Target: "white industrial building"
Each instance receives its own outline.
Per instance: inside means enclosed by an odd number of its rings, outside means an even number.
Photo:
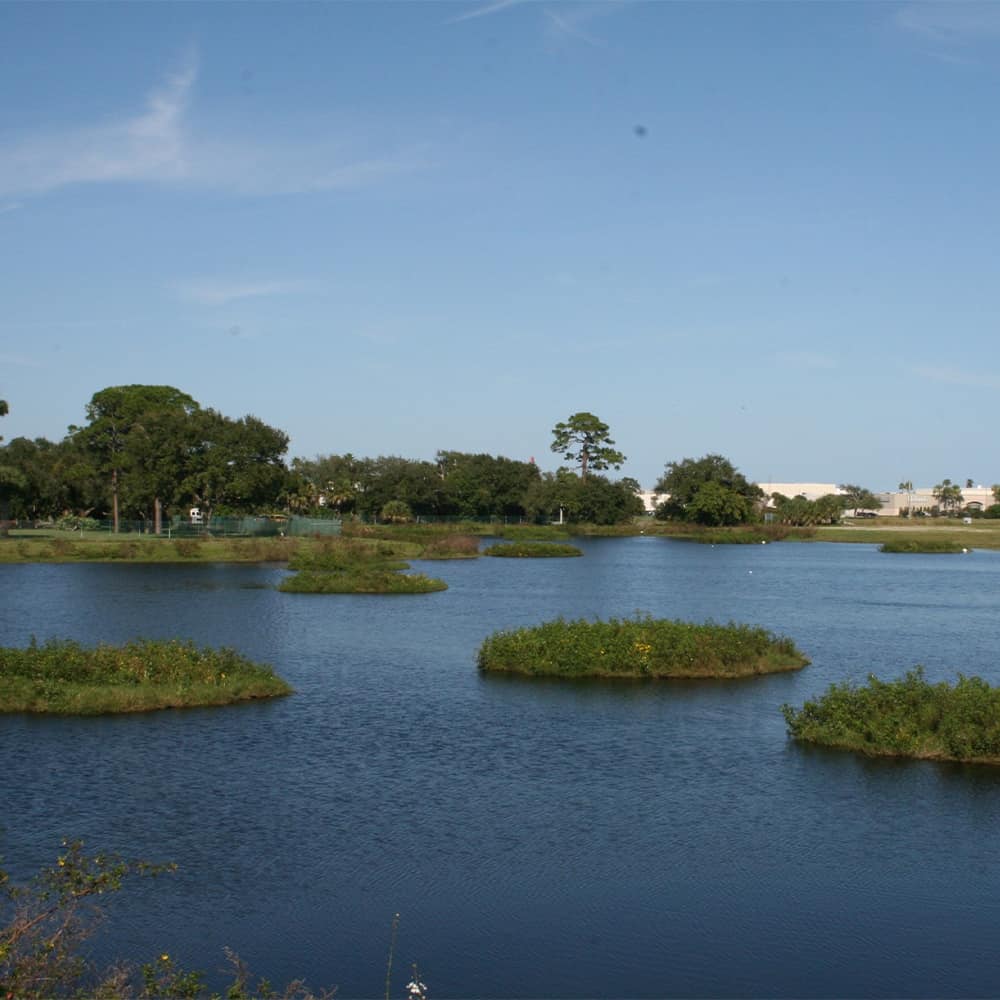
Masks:
[[[909,491],[889,491],[874,494],[883,504],[873,512],[881,516],[900,516],[903,510],[911,508],[913,512],[930,510],[935,507],[940,507],[940,503],[934,496],[933,487],[922,487]],[[791,498],[801,495],[812,502],[828,494],[842,495],[844,491],[835,483],[801,482],[761,482],[757,484],[769,498],[775,492]],[[960,509],[984,510],[998,502],[990,486],[961,487],[962,499]],[[657,505],[667,499],[667,494],[659,494],[653,491],[644,491],[639,494],[648,513],[653,513]]]

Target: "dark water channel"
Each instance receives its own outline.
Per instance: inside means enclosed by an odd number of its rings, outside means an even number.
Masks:
[[[275,592],[280,566],[0,566],[3,644],[60,636],[89,642],[177,636],[236,649],[273,664],[298,692],[272,704],[94,719],[0,718],[0,855],[21,875],[53,860],[62,837],[83,837],[91,847],[180,864],[177,876],[132,886],[112,910],[109,951],[145,960],[166,950],[189,966],[218,970],[227,944],[276,982],[304,975],[313,986],[339,984],[339,997],[382,996],[391,915],[400,912],[394,997],[415,960],[434,997],[994,996],[1000,994],[1000,862],[1000,771],[979,767],[870,760],[788,744],[778,706],[817,695],[832,681],[895,676],[919,662],[933,679],[972,672],[1000,684],[1000,553],[888,556],[871,547],[818,544],[714,548],[642,537],[583,541],[584,559],[547,561],[489,560],[432,564],[451,589],[418,597],[299,596]],[[755,622],[792,636],[814,661],[801,673],[734,683],[566,684],[482,678],[474,667],[477,645],[491,630],[553,618],[627,615],[638,609],[658,616]]]

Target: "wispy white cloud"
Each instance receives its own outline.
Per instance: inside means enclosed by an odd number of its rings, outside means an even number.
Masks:
[[[1000,38],[1000,4],[952,0],[947,2],[910,3],[899,8],[894,18],[900,28],[932,39],[939,42],[956,43],[966,43],[986,39]]]
[[[813,370],[827,370],[836,368],[840,365],[837,360],[828,355],[814,352],[802,351],[793,351],[791,352],[777,352],[775,356],[776,361],[790,367]]]
[[[919,377],[949,384],[1000,389],[1000,375],[985,373],[964,371],[950,366],[923,365],[910,368],[911,373]]]
[[[312,283],[303,279],[239,280],[210,278],[212,279],[191,279],[178,282],[172,287],[179,297],[186,301],[209,306],[225,305],[235,301],[252,298],[294,294],[306,291]]]
[[[34,194],[72,184],[89,182],[171,180],[183,177],[189,168],[186,155],[183,120],[197,75],[197,61],[193,51],[186,55],[179,69],[168,76],[163,85],[148,94],[144,111],[136,116],[111,123],[28,136],[0,150],[0,192]]]
[[[590,0],[586,2],[569,2],[564,0],[542,7],[534,6],[542,11],[546,30],[549,35],[560,40],[577,40],[595,47],[603,47],[606,43],[586,29],[586,25],[597,19],[625,8],[625,0]],[[454,24],[497,14],[524,3],[528,0],[492,0],[448,19],[445,23]]]
[[[100,124],[28,134],[0,147],[0,196],[37,195],[70,185],[116,182],[169,184],[221,189],[233,194],[270,195],[352,188],[427,165],[423,148],[372,157],[351,156],[348,137],[341,136],[336,140],[308,138],[276,143],[213,132],[203,136],[193,126],[190,114],[198,76],[198,59],[193,49],[180,61],[180,66],[147,96],[141,113]]]
[[[0,215],[9,213],[15,211],[21,207],[21,202],[8,202],[0,204]]]
[[[479,5],[470,10],[449,19],[444,23],[457,23],[495,14],[514,6],[520,5],[526,0],[493,0],[493,2]]]
[[[593,19],[600,11],[596,4],[572,4],[557,8],[547,7],[544,11],[550,33],[557,37],[582,41],[594,47],[602,47],[607,43],[584,30],[584,25]]]

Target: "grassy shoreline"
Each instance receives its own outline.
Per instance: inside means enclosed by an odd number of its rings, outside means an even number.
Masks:
[[[485,673],[509,673],[540,677],[582,678],[589,677],[637,679],[652,678],[708,678],[729,679],[802,669],[809,661],[790,640],[761,628],[734,623],[723,625],[641,617],[600,621],[558,619],[533,627],[495,633],[484,641],[478,653],[478,667]]]
[[[912,545],[926,544],[1000,550],[1000,520],[976,519],[968,526],[954,519],[928,519],[918,522],[889,517],[874,525],[869,521],[811,528],[792,528],[778,524],[715,529],[644,519],[623,525],[489,525],[476,523],[389,525],[345,524],[342,538],[407,545],[406,558],[443,559],[479,557],[479,539],[490,537],[512,542],[529,541],[567,543],[573,537],[623,537],[650,536],[712,544],[748,544],[779,541]],[[297,554],[321,548],[326,540],[314,538],[169,538],[151,535],[116,536],[13,529],[9,537],[0,538],[0,563],[126,562],[159,563],[231,562],[240,563],[290,562]]]
[[[67,715],[90,715],[141,712],[170,708],[218,706],[258,699],[280,697],[292,693],[292,688],[266,665],[254,663],[231,649],[200,648],[177,640],[138,640],[119,646],[103,645],[87,648],[73,641],[50,640],[40,645],[33,641],[27,648],[0,647],[0,713],[22,712]]]

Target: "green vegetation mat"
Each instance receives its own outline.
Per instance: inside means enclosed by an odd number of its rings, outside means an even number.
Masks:
[[[958,554],[968,551],[968,547],[951,539],[927,537],[923,538],[911,538],[888,539],[880,547],[878,551],[888,553],[935,553]]]
[[[880,519],[874,527],[869,520],[863,524],[832,527],[820,527],[816,529],[816,540],[821,541],[878,544],[890,542],[896,544],[903,541],[930,542],[950,542],[961,547],[980,549],[1000,549],[1000,519],[975,519],[971,525],[965,525],[955,519],[942,517],[910,520],[891,518]]]
[[[444,536],[430,541],[425,544],[419,558],[429,560],[463,559],[476,558],[480,555],[478,536],[467,534],[454,534]]]
[[[954,685],[944,682],[932,684],[926,680],[919,666],[897,681],[884,682],[871,675],[866,686],[833,685],[819,700],[807,701],[799,711],[786,704],[782,708],[791,738],[831,747],[857,751],[872,756],[896,756],[1000,764],[1000,688],[992,687],[980,678],[960,676]]]
[[[289,568],[299,571],[282,581],[278,589],[286,593],[309,594],[418,594],[446,590],[445,582],[421,574],[405,575],[401,571],[409,568],[409,563],[403,560],[423,553],[423,545],[410,541],[388,541],[380,539],[339,537],[322,540],[311,547],[298,549],[289,562]]]
[[[513,558],[545,558],[582,556],[582,550],[572,545],[538,542],[528,543],[504,543],[494,545],[484,550],[486,556]]]
[[[0,563],[33,562],[111,562],[128,561],[145,563],[216,562],[285,562],[300,546],[308,546],[312,540],[288,538],[173,538],[151,535],[120,537],[109,535],[50,537],[41,533],[29,535],[23,533],[0,540]]]
[[[146,711],[156,709],[219,705],[254,699],[289,695],[292,689],[267,666],[254,663],[230,649],[205,649],[179,641],[138,640],[121,646],[100,645],[90,649],[71,641],[51,640],[39,646],[34,640],[28,648],[0,647],[0,712],[27,712],[84,715]]]
[[[369,569],[356,572],[331,572],[303,571],[283,580],[278,589],[287,593],[310,594],[420,594],[446,590],[448,585],[443,581],[420,574],[406,575],[392,570]]]
[[[667,522],[666,529],[656,532],[672,538],[713,545],[738,544],[758,544],[786,540],[801,541],[813,539],[816,530],[811,527],[795,527],[777,524],[769,525],[764,524],[727,527],[705,527],[674,522]]]
[[[639,617],[634,619],[596,621],[559,619],[541,625],[492,635],[481,645],[477,663],[482,671],[515,673],[533,676],[655,678],[731,678],[799,669],[809,662],[789,638],[779,637],[762,628],[732,623],[724,625]]]

